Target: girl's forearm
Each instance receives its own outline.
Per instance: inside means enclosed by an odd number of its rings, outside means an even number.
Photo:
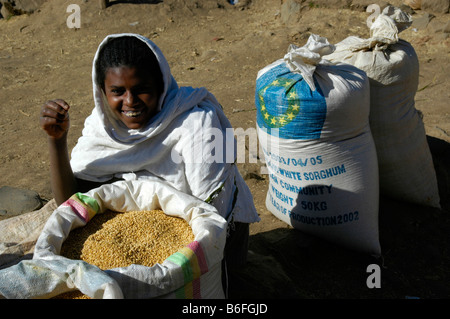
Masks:
[[[70,162],[67,144],[67,139],[66,136],[59,139],[48,138],[50,161],[50,166],[51,186],[56,203],[59,205],[65,201],[77,191],[77,183],[70,165]]]

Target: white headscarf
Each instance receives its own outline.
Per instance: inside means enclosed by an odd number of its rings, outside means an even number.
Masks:
[[[205,159],[198,160],[203,151],[217,144],[209,138],[204,138],[205,134],[218,131],[224,138],[231,126],[220,105],[212,94],[204,88],[179,87],[171,74],[169,65],[159,48],[149,39],[137,34],[124,33],[107,36],[101,43],[94,58],[92,75],[94,100],[95,106],[92,113],[86,120],[82,135],[72,152],[71,165],[76,177],[89,181],[106,182],[114,177],[129,180],[145,178],[163,180],[179,190],[204,200],[211,200],[214,196],[212,203],[223,217],[230,219],[233,214],[235,221],[254,222],[259,220],[250,191],[238,171],[234,163],[236,147],[234,137],[231,142],[233,153],[232,161],[212,161]],[[159,111],[142,129],[128,129],[120,120],[115,117],[109,106],[100,84],[96,82],[96,62],[101,48],[111,39],[125,36],[133,36],[146,43],[155,55],[159,63],[164,83],[164,89],[159,101]],[[224,140],[221,146],[224,150],[230,145]]]

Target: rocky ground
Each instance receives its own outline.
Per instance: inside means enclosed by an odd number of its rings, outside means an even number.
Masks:
[[[380,1],[359,1],[241,0],[234,6],[224,0],[113,1],[102,11],[95,0],[53,0],[44,2],[35,12],[0,19],[0,97],[2,112],[0,119],[0,185],[34,191],[45,202],[52,198],[49,182],[48,158],[45,135],[38,126],[39,108],[46,99],[63,98],[71,105],[71,128],[68,147],[73,147],[81,133],[83,122],[92,109],[91,77],[91,61],[98,45],[106,34],[124,32],[141,33],[154,41],[166,55],[175,77],[180,85],[205,86],[219,99],[234,127],[254,128],[256,113],[254,101],[255,81],[258,70],[283,56],[291,42],[303,46],[310,34],[319,34],[335,44],[349,35],[369,37],[366,21],[371,13],[366,11],[368,5],[374,3],[382,7],[387,3]],[[249,265],[245,271],[234,275],[230,292],[230,298],[373,298],[402,299],[411,297],[426,298],[450,298],[450,174],[449,52],[449,14],[440,9],[438,1],[423,1],[423,9],[404,8],[411,12],[414,22],[401,36],[415,47],[420,63],[420,83],[416,98],[416,108],[422,112],[439,184],[442,210],[422,207],[382,197],[380,204],[380,239],[383,251],[382,260],[354,252],[303,234],[289,227],[268,212],[264,204],[268,181],[267,176],[260,173],[262,161],[239,163],[239,167],[253,194],[262,221],[251,226]],[[381,265],[381,288],[369,289],[366,284],[369,264]],[[81,10],[79,29],[71,27],[69,4],[78,4]],[[2,219],[15,214],[4,209]],[[395,5],[402,5],[403,1],[390,1]]]

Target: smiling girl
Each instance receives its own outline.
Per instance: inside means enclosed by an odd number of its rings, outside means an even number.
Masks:
[[[217,160],[217,153],[213,157],[207,150],[217,149],[218,141],[211,138],[196,138],[196,142],[204,152],[202,161],[174,161],[172,155],[176,154],[178,159],[189,159],[195,151],[192,147],[192,139],[209,131],[222,132],[223,137],[227,136],[226,131],[232,127],[214,96],[204,88],[179,87],[171,73],[168,63],[158,47],[148,39],[136,34],[114,34],[106,37],[100,45],[94,58],[92,76],[95,107],[86,120],[82,134],[72,152],[70,159],[67,144],[67,135],[70,127],[69,112],[70,106],[62,99],[48,101],[41,107],[40,126],[47,133],[50,159],[51,184],[57,205],[61,204],[76,192],[85,192],[95,187],[118,180],[162,180],[178,190],[197,197],[215,206],[221,216],[228,221],[230,234],[227,239],[225,255],[229,269],[245,265],[248,244],[249,224],[259,220],[250,191],[233,161],[225,160],[231,157],[226,151],[230,149],[227,141],[220,141],[224,160]],[[232,155],[235,160],[236,141],[233,139]]]

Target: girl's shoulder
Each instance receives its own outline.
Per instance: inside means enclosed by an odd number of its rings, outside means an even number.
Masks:
[[[183,115],[187,121],[202,121],[206,125],[209,123],[213,123],[220,120],[224,116],[223,111],[216,106],[205,104],[198,104],[191,109]]]

